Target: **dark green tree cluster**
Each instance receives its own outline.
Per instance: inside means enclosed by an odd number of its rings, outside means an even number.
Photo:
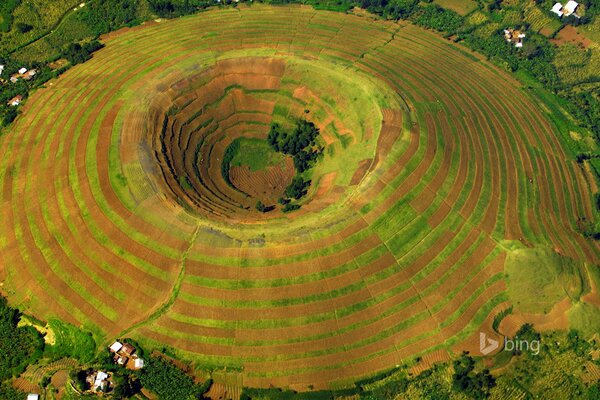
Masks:
[[[231,181],[229,175],[231,162],[239,150],[240,144],[239,140],[234,140],[228,146],[225,151],[221,165],[221,173],[223,178],[230,187],[236,188]]]
[[[92,57],[92,53],[98,50],[104,46],[97,40],[93,40],[82,44],[78,43],[72,43],[67,46],[63,51],[62,56],[66,59],[73,65],[79,64],[84,62],[88,60]]]
[[[0,386],[0,399],[7,400],[20,400],[25,399],[27,395],[26,393],[14,388],[8,383],[2,383]]]
[[[85,370],[74,370],[70,371],[69,376],[75,387],[80,391],[85,391],[89,389],[89,385],[86,379],[89,374],[93,373],[93,369],[87,369]]]
[[[92,29],[96,35],[98,35],[118,29],[124,26],[132,25],[140,23],[137,19],[137,12],[139,5],[139,0],[105,0],[101,1],[94,1],[87,3],[85,7],[78,11],[78,15],[82,22]]]
[[[412,20],[416,24],[427,28],[454,34],[460,29],[463,23],[462,17],[452,10],[445,9],[435,4],[429,4],[431,5],[426,5],[419,8],[418,12],[416,12]]]
[[[210,5],[210,1],[204,0],[147,0],[153,12],[162,17],[169,18],[177,17],[193,13],[200,9],[204,9]]]
[[[295,176],[289,186],[285,190],[285,194],[288,198],[292,198],[297,200],[301,198],[307,194],[308,188],[312,182],[310,180],[306,180],[299,176]]]
[[[323,152],[323,148],[317,145],[316,140],[320,133],[318,128],[313,123],[303,119],[299,119],[292,131],[285,130],[282,126],[276,123],[272,124],[268,136],[267,140],[270,146],[276,151],[292,156],[297,174],[301,174],[311,168]],[[279,199],[279,203],[283,205],[282,211],[287,212],[296,210],[301,207],[299,205],[290,203],[290,199],[298,200],[307,194],[311,181],[300,176],[296,175],[290,184],[285,190],[285,194],[286,198]]]
[[[208,381],[201,385],[196,384],[192,378],[170,362],[160,357],[152,356],[147,362],[140,375],[140,380],[142,385],[157,395],[159,399],[170,400],[201,399],[203,394],[209,389],[211,382]]]
[[[17,375],[23,371],[27,365],[34,362],[41,356],[44,347],[44,343],[40,334],[32,326],[17,327],[21,313],[16,309],[9,307],[5,298],[0,297],[0,381]]]
[[[140,380],[135,376],[128,374],[124,374],[118,373],[113,375],[113,382],[115,386],[111,393],[113,398],[118,399],[126,399],[130,398],[135,395],[141,391],[142,387]]]
[[[475,399],[483,399],[488,397],[491,389],[495,386],[495,381],[494,376],[490,375],[489,370],[485,369],[480,372],[475,372],[475,361],[468,354],[468,352],[463,352],[459,359],[455,360],[453,363],[454,368],[453,381],[453,388],[458,391],[462,392]]]
[[[316,143],[316,139],[319,135],[319,130],[313,123],[303,119],[299,119],[296,124],[292,132],[289,132],[276,123],[272,124],[271,128],[268,135],[268,142],[275,151],[296,157],[298,155],[302,158],[309,158],[316,159],[319,150],[315,149]],[[317,155],[313,155],[316,151]]]

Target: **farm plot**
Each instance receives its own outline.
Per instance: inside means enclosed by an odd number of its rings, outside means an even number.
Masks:
[[[32,94],[11,133],[0,138],[0,180],[3,224],[0,228],[0,276],[11,301],[27,308],[39,318],[57,318],[93,329],[99,337],[130,336],[151,347],[169,346],[181,356],[202,366],[235,368],[245,385],[263,387],[323,388],[348,383],[421,355],[431,363],[465,344],[498,307],[510,301],[503,266],[510,251],[534,246],[591,265],[600,263],[599,246],[577,232],[576,220],[593,218],[591,194],[575,162],[564,153],[557,129],[510,76],[432,33],[410,25],[402,26],[304,7],[251,6],[217,10],[112,35],[93,59],[68,71],[51,85]],[[290,127],[298,117],[312,121],[321,130],[323,157],[310,172],[311,185],[298,212],[256,211],[256,201],[273,202],[290,177],[291,165],[252,153],[261,150],[272,121]],[[221,168],[228,146],[236,140],[254,144],[234,157],[227,183]]]

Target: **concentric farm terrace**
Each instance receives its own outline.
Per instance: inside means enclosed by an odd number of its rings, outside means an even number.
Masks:
[[[32,95],[9,135],[0,138],[0,187],[2,191],[0,238],[1,273],[9,299],[42,319],[57,318],[96,332],[107,341],[127,335],[151,347],[170,346],[184,359],[241,371],[244,386],[261,387],[325,388],[372,375],[414,357],[447,359],[448,353],[478,346],[480,329],[490,329],[492,317],[510,305],[504,263],[519,249],[541,247],[585,263],[600,264],[599,244],[581,236],[575,224],[583,218],[593,219],[592,180],[567,154],[542,104],[523,90],[513,77],[438,35],[414,26],[297,6],[277,8],[258,5],[218,10],[109,34],[92,60],[73,68]],[[297,211],[284,213],[277,201],[295,174],[289,158],[265,155],[262,171],[231,164],[231,185],[222,176],[222,161],[230,143],[266,139],[272,122],[290,128],[299,117],[312,122],[320,129],[321,158],[304,176],[312,182]],[[257,211],[256,201],[275,206],[270,212]],[[513,314],[505,323],[521,321]]]

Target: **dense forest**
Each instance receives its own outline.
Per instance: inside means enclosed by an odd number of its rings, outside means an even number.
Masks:
[[[13,308],[9,307],[5,298],[0,297],[0,381],[1,381],[21,373],[27,365],[39,358],[43,351],[44,347],[44,342],[41,336],[36,329],[31,326],[26,326],[18,327],[20,312]]]

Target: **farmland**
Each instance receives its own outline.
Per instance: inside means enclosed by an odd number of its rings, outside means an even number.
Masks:
[[[519,293],[505,277],[505,261],[527,257],[553,262],[546,275],[587,276],[583,266],[600,264],[600,245],[582,235],[577,222],[598,218],[592,199],[593,176],[580,167],[562,142],[568,133],[550,117],[552,107],[529,92],[517,80],[468,50],[414,25],[315,10],[309,7],[271,7],[257,4],[216,10],[107,34],[104,48],[30,96],[9,134],[0,137],[0,181],[3,223],[0,227],[0,274],[10,301],[44,320],[57,319],[89,330],[104,341],[127,334],[149,348],[168,347],[182,358],[207,367],[224,367],[240,372],[247,387],[336,388],[415,358],[472,346],[472,336]],[[324,158],[309,171],[312,184],[298,211],[262,214],[253,207],[261,192],[241,194],[224,181],[220,164],[228,146],[236,140],[264,141],[273,122],[289,127],[300,116],[316,124],[322,134]],[[258,182],[247,173],[282,165],[278,160],[253,158],[237,153],[231,167],[249,167],[234,177],[252,187]],[[550,309],[563,300],[560,288],[544,286],[547,304],[529,304],[499,325],[508,329],[527,312]],[[580,282],[572,296],[583,299],[589,284]]]

